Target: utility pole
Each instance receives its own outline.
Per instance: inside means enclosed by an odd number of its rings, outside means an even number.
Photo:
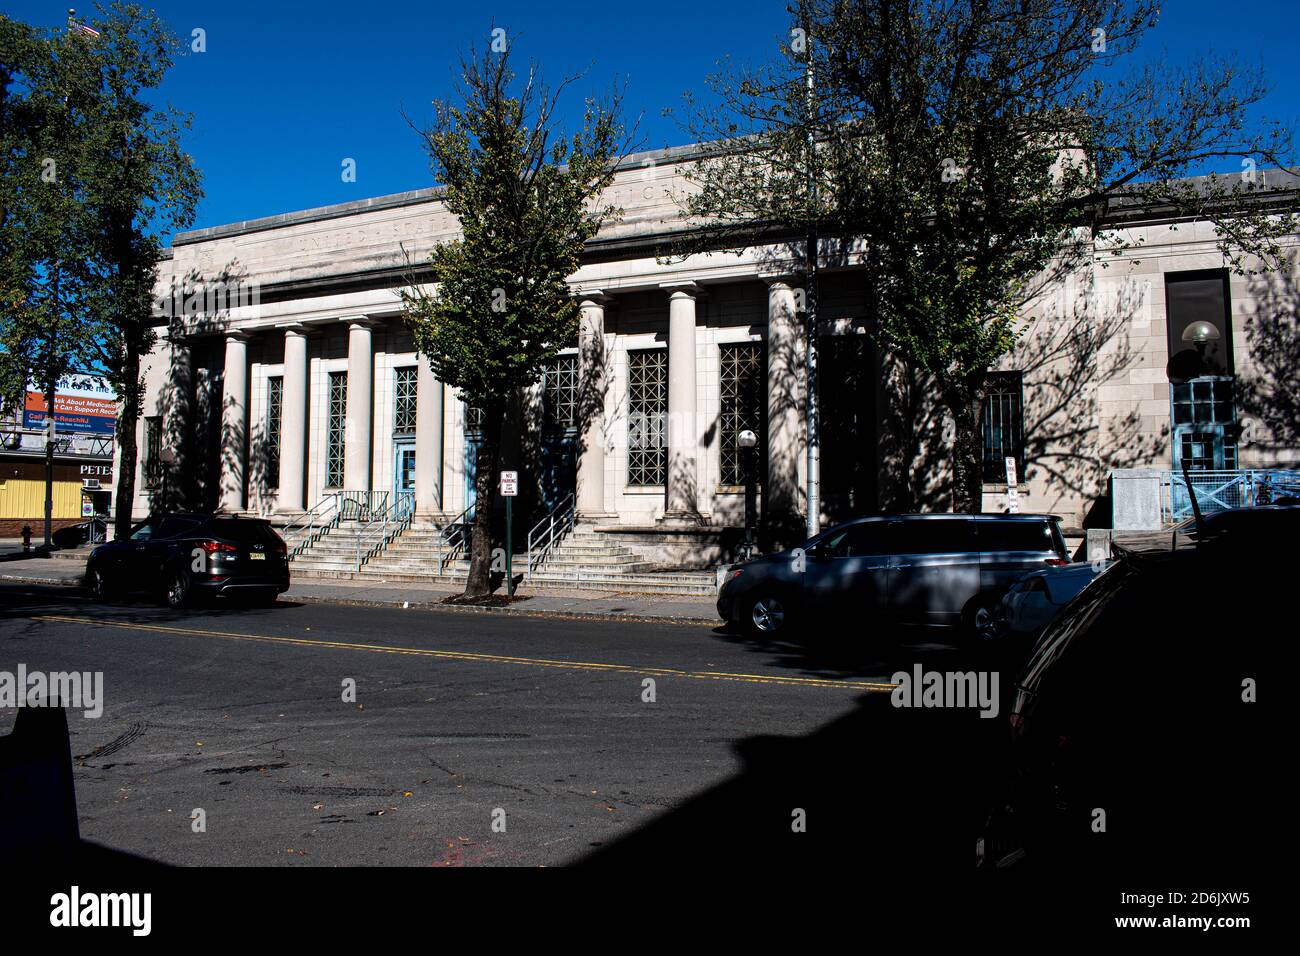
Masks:
[[[45,463],[44,545],[48,549],[52,547],[53,485],[53,479],[56,432],[55,404],[56,400],[56,382],[51,378],[46,395],[46,424]]]
[[[818,239],[816,212],[818,205],[818,187],[815,164],[815,94],[811,18],[808,14],[808,4],[804,0],[800,4],[805,30],[806,76],[805,121],[807,137],[807,176],[808,222],[805,251],[806,291],[806,418],[807,422],[806,459],[806,535],[811,538],[820,532],[820,429],[819,425],[817,343]]]

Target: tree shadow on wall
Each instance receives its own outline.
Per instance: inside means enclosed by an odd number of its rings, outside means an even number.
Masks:
[[[1155,431],[1149,417],[1145,422],[1137,399],[1111,415],[1098,398],[1102,386],[1130,384],[1130,371],[1149,365],[1150,359],[1133,346],[1131,331],[1150,319],[1146,284],[1128,280],[1112,293],[1103,294],[1094,283],[1087,283],[1071,298],[1063,285],[1058,297],[1040,301],[1040,313],[1032,317],[1004,364],[1023,373],[1025,481],[1042,480],[1049,498],[1048,511],[1062,502],[1081,499],[1090,513],[1107,497],[1110,471],[1147,464],[1160,458],[1167,446],[1170,432],[1167,413]]]
[[[1300,284],[1297,277],[1300,256],[1293,252],[1277,270],[1251,279],[1250,292],[1255,298],[1254,308],[1247,318],[1246,331],[1250,362],[1238,379],[1238,401],[1245,418],[1241,445],[1281,463],[1294,464],[1294,455],[1300,444]]]
[[[222,497],[222,473],[237,474],[242,484],[244,474],[235,457],[247,444],[246,425],[235,435],[226,426],[223,404],[223,374],[224,344],[221,337],[231,326],[231,310],[248,300],[247,270],[235,260],[211,277],[193,268],[181,279],[179,299],[170,299],[166,340],[160,349],[167,370],[156,408],[162,419],[160,479],[151,510],[155,512],[185,510],[214,511]]]

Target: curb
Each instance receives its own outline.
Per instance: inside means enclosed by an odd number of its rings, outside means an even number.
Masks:
[[[409,610],[433,610],[464,613],[491,614],[536,618],[584,620],[604,620],[614,622],[653,623],[697,626],[706,625],[722,626],[721,619],[609,612],[586,612],[578,610],[547,610],[507,607],[481,607],[470,605],[449,605],[436,602],[409,603]],[[342,598],[293,595],[286,593],[280,597],[293,601],[308,603],[339,604],[353,606],[403,609],[402,604],[397,602],[381,602]]]
[[[509,607],[480,607],[469,605],[449,605],[436,601],[426,602],[408,602],[408,610],[435,610],[466,613],[484,613],[533,618],[584,620],[602,620],[614,622],[655,623],[696,626],[705,625],[721,626],[722,622],[714,617],[689,617],[635,613],[600,612],[575,610],[550,610]],[[280,597],[294,602],[397,609],[403,609],[403,602],[366,600],[341,597],[304,595],[287,592]],[[26,584],[67,587],[78,591],[83,590],[79,580],[0,575],[0,584]]]

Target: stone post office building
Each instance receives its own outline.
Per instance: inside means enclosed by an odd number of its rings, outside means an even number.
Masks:
[[[367,503],[363,518],[406,501],[402,527],[439,528],[474,505],[475,448],[486,422],[432,375],[401,318],[398,292],[436,243],[455,237],[457,222],[430,188],[179,234],[159,274],[160,340],[148,359],[135,514],[179,506],[271,515],[289,525],[343,497]],[[519,469],[528,518],[575,512],[579,529],[616,538],[650,564],[702,567],[730,551],[744,516],[744,474],[737,434],[751,428],[761,436],[758,471],[764,516],[796,518],[804,507],[803,322],[797,248],[781,246],[665,259],[659,254],[689,226],[679,211],[690,147],[632,155],[620,166],[609,198],[625,212],[592,240],[571,286],[581,309],[580,332],[525,396],[507,427],[506,466]],[[1107,523],[1110,474],[1125,469],[1246,469],[1294,461],[1295,451],[1242,431],[1232,383],[1252,370],[1253,321],[1294,300],[1296,271],[1250,281],[1228,273],[1208,222],[1169,221],[1156,210],[1128,208],[1113,222],[1140,245],[1045,288],[1025,314],[1028,331],[993,379],[985,410],[986,510],[1006,507],[1005,458],[1018,460],[1021,510],[1060,513],[1067,529]],[[819,292],[823,521],[881,510],[929,510],[947,507],[945,423],[922,376],[874,347],[868,296],[850,255],[828,257]],[[1218,374],[1172,386],[1165,372],[1170,354],[1208,342]]]

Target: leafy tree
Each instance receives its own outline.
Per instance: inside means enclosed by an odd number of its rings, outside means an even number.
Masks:
[[[86,158],[89,150],[85,135],[96,92],[88,79],[88,55],[81,35],[55,33],[46,37],[7,20],[3,25],[6,92],[5,161],[3,267],[6,308],[0,318],[0,376],[12,401],[31,380],[45,393],[51,415],[56,384],[66,374],[86,368],[94,358],[86,317],[94,289],[89,250],[93,244],[93,227],[87,212]],[[51,543],[53,443],[47,439],[45,541]]]
[[[154,13],[134,4],[114,2],[94,24],[100,35],[90,45],[97,84],[88,136],[87,201],[92,220],[94,291],[88,318],[97,329],[95,365],[102,370],[120,398],[116,434],[121,463],[116,479],[115,533],[125,535],[130,529],[138,456],[136,433],[144,398],[140,359],[149,353],[156,339],[153,311],[155,278],[162,251],[159,237],[191,225],[201,194],[201,175],[180,141],[191,119],[169,107],[153,108],[143,96],[160,86],[181,46]]]
[[[566,138],[557,132],[555,114],[558,98],[572,78],[550,91],[533,64],[519,85],[505,48],[463,58],[457,105],[436,100],[434,121],[421,132],[435,178],[445,186],[446,207],[460,219],[462,237],[434,248],[429,261],[436,288],[431,293],[415,282],[403,294],[404,311],[418,346],[441,381],[457,389],[468,406],[482,411],[484,427],[477,460],[476,496],[466,597],[490,594],[491,529],[502,428],[512,393],[537,381],[544,365],[577,334],[578,308],[566,280],[577,270],[582,249],[604,221],[621,213],[600,198],[626,145],[617,90],[603,101],[587,100],[582,129]]]
[[[1126,206],[1149,205],[1214,222],[1225,259],[1242,273],[1273,267],[1280,237],[1296,228],[1296,195],[1263,188],[1255,169],[1282,162],[1291,146],[1287,131],[1277,124],[1251,121],[1252,110],[1267,91],[1260,74],[1208,59],[1178,70],[1155,64],[1121,74],[1121,66],[1157,22],[1158,3],[1141,0],[803,0],[779,61],[753,70],[727,70],[710,79],[717,105],[695,110],[689,123],[699,139],[732,139],[736,145],[702,160],[692,172],[700,187],[687,211],[716,224],[712,242],[735,245],[755,241],[776,227],[815,221],[837,255],[854,259],[873,291],[876,341],[928,373],[953,426],[953,510],[979,511],[981,494],[979,414],[988,371],[1013,347],[1025,325],[1022,312],[1046,284],[1105,254],[1127,252],[1133,245],[1124,232],[1106,226]],[[1242,175],[1189,180],[1189,172],[1225,159],[1241,165]]]
[[[0,243],[0,282],[7,308],[0,320],[0,382],[11,397],[30,377],[51,395],[56,381],[70,372],[95,372],[108,378],[121,400],[116,435],[121,454],[116,493],[116,530],[120,535],[130,527],[137,457],[136,428],[143,398],[140,362],[154,344],[153,289],[162,247],[156,233],[190,225],[200,192],[198,171],[178,141],[189,120],[170,109],[155,109],[142,97],[160,84],[179,47],[155,14],[133,4],[117,2],[100,8],[91,33],[73,28],[43,33],[9,20],[0,20],[5,49],[3,120],[5,179],[5,237]]]

